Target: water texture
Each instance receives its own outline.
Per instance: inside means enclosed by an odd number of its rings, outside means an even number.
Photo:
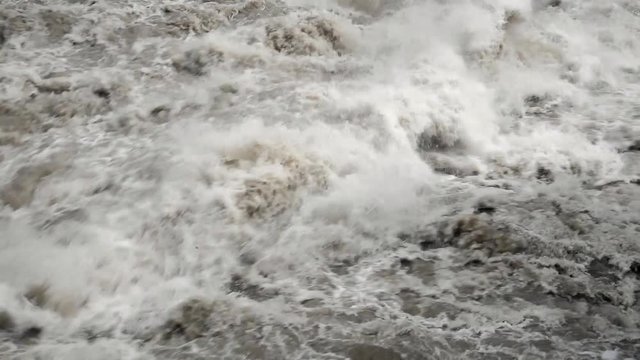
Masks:
[[[288,359],[350,360],[477,359],[640,359],[640,4],[633,0],[46,0],[0,1],[0,358],[13,360]]]

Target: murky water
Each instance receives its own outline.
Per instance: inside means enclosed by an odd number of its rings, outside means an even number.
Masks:
[[[640,4],[631,0],[494,1],[482,0],[213,0],[13,0],[0,5],[0,358],[21,359],[640,359]]]

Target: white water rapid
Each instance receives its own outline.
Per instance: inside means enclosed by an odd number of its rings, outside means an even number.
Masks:
[[[630,0],[0,0],[0,358],[16,360],[285,359],[351,360],[486,359],[640,359],[640,2]]]

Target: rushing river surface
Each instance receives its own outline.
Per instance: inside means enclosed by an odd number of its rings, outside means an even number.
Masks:
[[[1,0],[0,5],[0,358],[15,360],[287,359],[349,360],[488,359],[640,359],[640,1],[631,0]]]

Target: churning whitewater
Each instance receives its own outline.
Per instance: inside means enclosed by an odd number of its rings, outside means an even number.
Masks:
[[[632,0],[0,0],[0,358],[13,360],[290,359],[346,360],[491,359],[640,359],[640,2]]]

